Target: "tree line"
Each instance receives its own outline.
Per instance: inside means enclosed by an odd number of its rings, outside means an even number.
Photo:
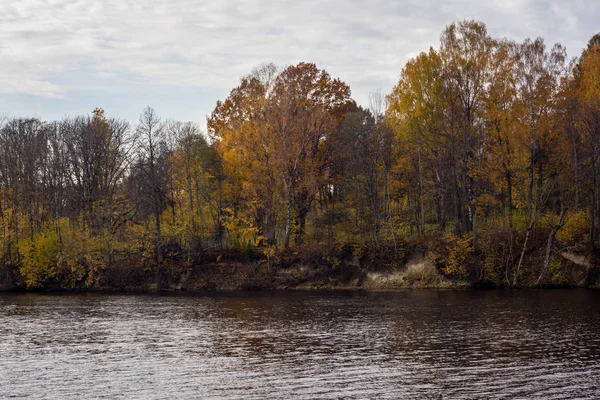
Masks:
[[[97,285],[103,272],[132,267],[160,278],[178,265],[198,263],[204,253],[238,249],[270,255],[278,251],[309,251],[316,246],[350,245],[358,259],[365,251],[404,254],[408,247],[426,253],[445,275],[508,286],[562,283],[571,280],[572,265],[585,266],[586,275],[595,270],[600,244],[600,34],[593,37],[580,56],[568,63],[563,45],[548,48],[541,38],[520,42],[491,36],[483,23],[469,20],[448,25],[442,32],[439,45],[408,61],[390,94],[374,93],[367,108],[356,105],[348,85],[309,62],[281,68],[268,64],[254,70],[241,81],[207,118],[207,134],[196,124],[161,119],[151,107],[146,108],[135,125],[108,116],[99,107],[89,116],[68,117],[60,121],[42,121],[36,118],[4,118],[0,125],[0,263],[28,286],[41,286],[53,279],[65,285]]]

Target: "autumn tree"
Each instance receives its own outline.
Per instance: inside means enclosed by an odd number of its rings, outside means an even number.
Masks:
[[[489,82],[489,68],[496,41],[490,37],[484,24],[476,21],[464,21],[456,24],[450,24],[442,34],[440,52],[442,64],[443,92],[448,102],[449,128],[453,159],[456,163],[455,189],[457,200],[456,217],[460,220],[461,232],[473,230],[473,244],[477,243],[477,222],[479,197],[482,192],[482,178],[479,173],[485,148],[483,104]]]
[[[278,174],[272,140],[266,121],[266,104],[270,97],[277,70],[274,65],[268,64],[254,71],[248,76],[243,78],[239,86],[233,89],[226,100],[218,103],[208,121],[209,136],[213,139],[217,155],[222,161],[229,203],[232,207],[235,215],[229,216],[243,221],[241,214],[248,214],[250,218],[241,229],[259,227],[267,243],[274,244],[276,239],[277,181]]]
[[[9,258],[18,257],[13,246],[17,247],[23,232],[30,240],[40,230],[44,217],[43,212],[46,207],[44,182],[39,179],[43,172],[43,161],[47,148],[47,138],[51,126],[35,118],[22,119],[14,118],[7,121],[0,131],[0,178],[3,195],[3,205],[2,218],[5,229],[6,244],[5,253]]]
[[[544,188],[546,167],[552,167],[549,155],[557,141],[556,116],[556,104],[560,78],[564,70],[565,50],[561,45],[557,44],[548,52],[542,38],[534,40],[527,39],[518,46],[517,61],[517,97],[523,109],[523,117],[520,121],[520,129],[528,150],[528,164],[527,168],[528,178],[526,193],[526,204],[527,230],[518,264],[514,276],[513,285],[517,285],[519,272],[531,233],[542,210],[546,206],[547,192]]]
[[[224,102],[219,102],[208,121],[209,132],[231,178],[231,185],[242,189],[232,189],[233,205],[243,203],[244,195],[249,200],[245,205],[253,207],[249,211],[269,243],[275,243],[276,205],[280,196],[285,208],[284,225],[284,246],[289,246],[293,222],[297,220],[299,241],[304,234],[306,218],[319,187],[326,182],[330,158],[328,145],[342,120],[347,106],[350,102],[350,91],[347,85],[336,79],[332,79],[327,72],[320,70],[313,64],[300,63],[278,73],[273,66],[267,66],[246,77]]]
[[[326,71],[318,69],[315,64],[302,63],[286,68],[275,80],[272,96],[267,106],[267,116],[270,136],[273,138],[276,160],[282,182],[285,207],[285,230],[284,245],[288,248],[292,229],[292,213],[296,213],[295,218],[298,224],[298,239],[301,243],[305,228],[306,218],[319,187],[327,183],[330,152],[328,146],[344,117],[345,112],[351,104],[349,87],[338,79],[332,79]]]
[[[202,248],[202,240],[210,238],[206,234],[209,229],[211,218],[216,231],[218,225],[217,216],[219,207],[215,197],[217,185],[214,168],[215,158],[214,149],[209,145],[200,128],[197,124],[190,122],[171,121],[168,125],[168,135],[173,142],[169,166],[169,186],[172,220],[171,225],[183,225],[184,240],[194,249]]]
[[[575,143],[574,150],[577,157],[577,170],[581,169],[582,178],[587,177],[585,186],[588,200],[588,207],[590,215],[590,228],[589,232],[590,244],[592,248],[597,247],[598,230],[600,226],[600,33],[590,39],[588,46],[583,52],[577,63],[573,67],[573,74],[570,84],[571,88],[570,97],[574,106],[570,111],[574,117],[572,121],[573,137]]]
[[[414,59],[409,61],[404,68],[399,82],[388,96],[387,114],[396,133],[400,155],[397,166],[400,179],[398,183],[400,191],[413,199],[410,203],[414,204],[412,215],[419,235],[423,234],[426,215],[425,205],[428,193],[436,205],[435,209],[436,221],[444,228],[448,217],[448,195],[450,188],[448,183],[453,181],[455,171],[447,166],[452,161],[447,145],[451,136],[444,124],[444,115],[447,105],[442,92],[441,60],[439,54],[431,48],[428,53],[421,53]]]
[[[167,149],[165,139],[165,127],[153,108],[147,106],[140,117],[137,128],[138,146],[138,157],[135,167],[137,173],[132,176],[132,180],[137,190],[138,202],[145,203],[150,207],[154,220],[154,249],[157,272],[162,262],[161,216],[166,197],[166,171]]]

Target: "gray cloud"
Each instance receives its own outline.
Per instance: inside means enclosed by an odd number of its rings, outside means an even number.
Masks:
[[[392,88],[406,60],[431,46],[437,46],[441,30],[450,22],[466,18],[483,20],[492,34],[519,39],[542,36],[550,43],[559,41],[566,45],[570,56],[576,56],[597,28],[596,20],[600,13],[600,6],[596,0],[564,1],[532,0],[476,1],[459,0],[439,2],[430,0],[372,1],[313,0],[297,1],[222,0],[218,1],[168,0],[137,1],[131,0],[0,0],[0,111],[19,115],[37,113],[46,118],[56,118],[74,110],[65,107],[75,104],[88,111],[99,105],[114,109],[114,114],[133,120],[137,117],[130,113],[131,105],[160,104],[159,112],[177,118],[202,121],[217,100],[223,97],[254,67],[265,62],[287,65],[310,60],[348,83],[358,103],[367,104],[369,92],[380,89],[385,93]],[[60,114],[56,116],[56,102],[66,105]]]

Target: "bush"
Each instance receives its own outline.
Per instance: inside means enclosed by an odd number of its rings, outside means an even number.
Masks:
[[[462,278],[466,278],[469,274],[470,268],[473,263],[473,255],[472,238],[470,235],[458,236],[451,232],[447,232],[440,237],[431,239],[431,246],[429,256],[430,260],[439,268],[441,272],[447,276]]]
[[[586,212],[582,211],[575,212],[567,216],[565,224],[556,234],[556,238],[559,242],[570,245],[574,244],[587,242],[589,230],[589,219]]]
[[[462,278],[466,278],[468,274],[468,267],[471,261],[471,258],[473,254],[472,239],[468,234],[461,237],[458,237],[451,233],[446,233],[445,238],[446,246],[448,254],[445,265],[442,269],[443,273],[450,276],[454,276]]]
[[[27,287],[42,287],[46,281],[57,276],[57,263],[60,251],[60,245],[58,235],[55,230],[45,230],[33,236],[33,239],[22,239],[19,243],[19,250],[21,257],[21,264],[19,271],[24,280]]]

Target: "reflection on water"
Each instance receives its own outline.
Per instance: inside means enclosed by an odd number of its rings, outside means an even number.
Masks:
[[[0,294],[0,397],[51,398],[288,398],[507,398],[600,398],[600,292],[574,290],[570,291],[507,291],[483,292],[411,291],[388,293],[243,293],[196,295]]]

